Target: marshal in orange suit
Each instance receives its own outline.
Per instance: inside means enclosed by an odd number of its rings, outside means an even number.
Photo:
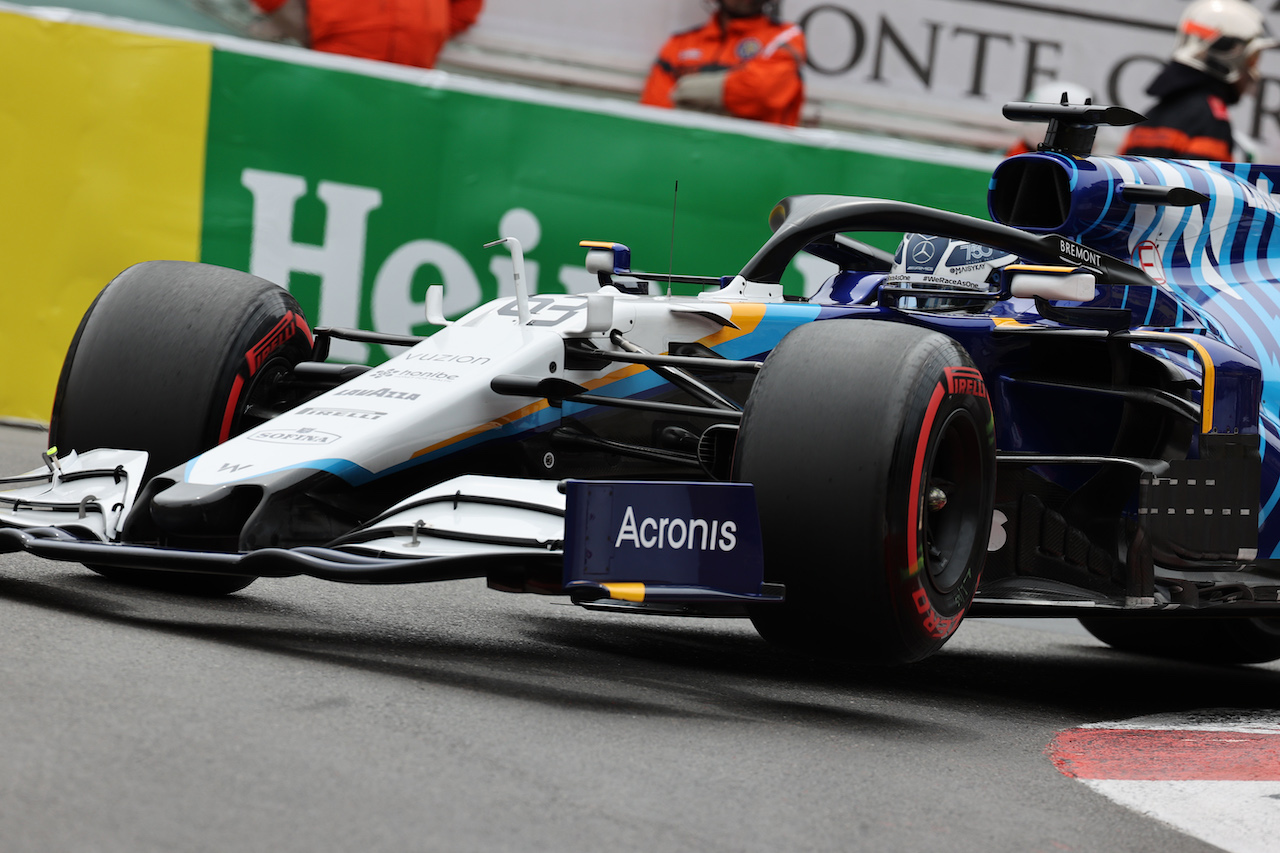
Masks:
[[[427,68],[433,67],[439,52],[447,41],[472,25],[480,14],[483,0],[309,0],[304,4],[299,0],[252,0],[268,16],[281,35],[287,35],[316,50]]]
[[[705,25],[673,35],[662,48],[648,78],[641,97],[641,103],[661,107],[680,107],[793,126],[799,123],[804,97],[802,70],[805,60],[804,36],[799,27],[776,18],[776,3],[768,0],[717,0],[717,8]]]

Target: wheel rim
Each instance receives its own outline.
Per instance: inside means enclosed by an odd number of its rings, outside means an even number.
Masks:
[[[284,389],[284,381],[292,371],[293,365],[287,358],[276,356],[268,361],[254,374],[237,405],[230,435],[236,435],[263,424],[292,407],[296,400],[291,400]]]
[[[982,526],[982,452],[981,439],[976,423],[967,411],[959,409],[949,414],[941,426],[926,463],[921,496],[924,561],[928,577],[935,588],[944,593],[954,589],[964,575],[974,553]]]

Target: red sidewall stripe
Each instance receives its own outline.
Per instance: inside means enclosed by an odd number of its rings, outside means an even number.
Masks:
[[[908,577],[915,577],[923,568],[923,560],[919,546],[920,518],[920,496],[921,480],[932,426],[941,402],[946,395],[946,390],[942,383],[937,383],[923,419],[915,453],[909,497],[907,543]]]
[[[243,390],[245,379],[243,374],[236,374],[224,413],[218,439],[219,444],[226,442],[229,438],[231,429],[238,406],[238,401]]]

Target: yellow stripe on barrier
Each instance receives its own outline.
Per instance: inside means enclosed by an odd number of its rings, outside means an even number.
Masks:
[[[199,260],[211,46],[46,20],[0,11],[0,79],[10,81],[0,102],[0,257],[4,258],[4,312],[0,313],[0,335],[22,368],[8,372],[0,388],[0,418],[47,420],[61,362],[82,315],[102,287],[127,266],[150,259]]]

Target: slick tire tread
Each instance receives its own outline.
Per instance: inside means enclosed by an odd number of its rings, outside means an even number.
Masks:
[[[894,323],[834,320],[808,324],[790,332],[768,358],[745,408],[735,459],[735,479],[754,483],[764,540],[765,580],[786,585],[785,604],[759,606],[751,618],[764,638],[804,652],[858,662],[893,664],[918,660],[937,650],[956,629],[974,594],[985,555],[994,500],[994,442],[989,401],[969,355],[953,340],[936,332]],[[939,465],[947,469],[956,503],[930,519],[921,504]],[[946,384],[950,375],[968,376],[972,393],[951,393]],[[946,563],[928,563],[930,542],[951,551]]]
[[[150,261],[126,269],[99,293],[76,330],[59,376],[51,418],[50,441],[62,453],[106,447],[148,451],[147,479],[176,467],[242,429],[245,400],[256,373],[268,360],[284,358],[294,365],[308,356],[312,339],[297,301],[283,288],[246,273],[210,265],[178,261]],[[251,578],[89,567],[116,580],[191,594],[224,594],[247,586]]]

